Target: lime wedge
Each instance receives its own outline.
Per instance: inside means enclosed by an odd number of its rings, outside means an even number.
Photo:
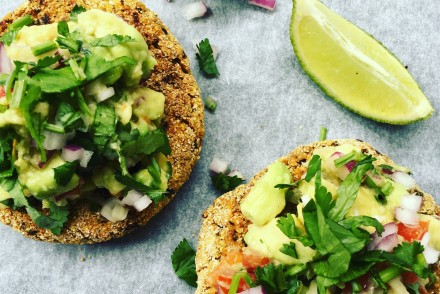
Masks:
[[[291,41],[296,55],[305,72],[309,75],[326,94],[348,109],[365,117],[378,121],[393,124],[406,124],[427,118],[432,114],[433,109],[430,103],[408,71],[397,58],[380,43],[367,33],[329,9],[318,0],[293,0],[293,9],[290,30]]]

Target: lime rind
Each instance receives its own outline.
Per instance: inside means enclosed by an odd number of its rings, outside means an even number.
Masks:
[[[300,64],[307,75],[322,89],[325,94],[346,108],[353,112],[370,119],[380,122],[399,125],[404,125],[429,118],[433,112],[433,108],[429,101],[423,93],[420,87],[399,59],[382,44],[369,34],[340,16],[331,11],[323,4],[316,0],[293,0],[293,7],[290,28],[290,37],[293,48]],[[413,88],[408,90],[412,94],[416,94],[411,98],[416,100],[418,105],[418,109],[411,104],[406,107],[410,111],[410,115],[390,115],[377,113],[373,108],[366,112],[362,107],[352,106],[348,105],[346,97],[342,97],[332,89],[331,85],[326,84],[313,69],[309,65],[298,46],[296,38],[296,21],[298,17],[304,17],[304,15],[298,15],[298,3],[299,1],[304,11],[304,6],[320,4],[323,9],[329,10],[325,12],[332,14],[339,21],[345,22],[348,27],[354,30],[356,34],[362,34],[362,38],[369,38],[369,42],[374,41],[375,46],[381,47],[379,51],[384,49],[386,55],[386,60],[394,63],[393,68],[400,75],[399,77],[393,76],[399,82],[401,82],[402,77],[408,81]],[[409,103],[410,96],[408,99],[397,101],[400,103]],[[403,81],[400,85],[407,86]],[[313,7],[315,10],[320,8]]]

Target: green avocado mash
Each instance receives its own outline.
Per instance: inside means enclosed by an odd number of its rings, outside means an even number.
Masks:
[[[116,199],[122,200],[132,189],[140,192],[156,203],[166,197],[171,169],[166,157],[171,152],[166,134],[162,127],[165,98],[163,94],[141,86],[142,79],[148,76],[156,63],[142,35],[118,16],[98,10],[93,9],[79,14],[67,21],[45,25],[13,26],[14,30],[6,33],[2,39],[8,56],[14,64],[13,71],[0,80],[0,86],[5,94],[0,99],[0,203],[0,207],[25,208],[36,224],[51,231],[55,234],[60,234],[65,220],[51,221],[51,214],[61,209],[67,216],[69,206],[76,201],[83,200],[100,203]],[[127,215],[128,205],[135,205],[129,201],[115,207],[111,215]],[[43,208],[49,213],[47,218],[42,212]],[[121,220],[112,216],[111,221]]]

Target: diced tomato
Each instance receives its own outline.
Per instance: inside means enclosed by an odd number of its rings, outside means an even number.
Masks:
[[[243,258],[242,262],[244,267],[249,271],[253,272],[257,267],[261,267],[270,263],[270,259],[266,257],[260,255],[256,252],[248,248],[244,248],[247,250],[243,250]]]
[[[406,226],[405,224],[401,223],[398,224],[398,235],[402,236],[406,241],[410,241],[411,242],[415,240],[421,240],[424,234],[428,231],[429,223],[428,221],[420,221],[418,226]]]
[[[0,86],[0,98],[2,98],[6,96],[6,95],[5,91],[4,86]]]
[[[222,258],[221,262],[209,276],[209,282],[212,286],[216,287],[219,294],[228,293],[234,275],[240,271],[245,270],[253,281],[255,281],[256,277],[254,272],[257,267],[266,265],[270,263],[270,259],[262,256],[256,252],[248,248],[240,249],[239,247],[230,249],[226,255]],[[251,287],[241,277],[237,291],[238,292],[245,291]]]

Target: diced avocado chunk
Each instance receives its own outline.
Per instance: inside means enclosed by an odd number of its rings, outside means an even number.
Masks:
[[[440,232],[440,221],[434,217],[429,215],[420,215],[420,219],[423,221],[429,221],[429,224],[428,231],[430,235],[429,246],[430,246],[439,251],[440,251],[440,234],[437,232]]]
[[[105,188],[113,195],[115,195],[121,192],[125,187],[126,186],[122,184],[115,179],[115,173],[114,169],[108,166],[106,166],[92,176],[93,181],[97,187]]]
[[[241,204],[241,210],[247,219],[248,219],[253,223],[259,226],[263,226],[278,215],[284,209],[286,202],[285,197],[286,189],[279,189],[274,187],[278,184],[290,184],[292,181],[292,177],[288,168],[286,165],[278,161],[270,165],[266,173],[257,181]]]
[[[148,120],[152,121],[162,117],[164,113],[164,109],[165,97],[162,93],[143,87],[145,88],[139,88],[131,93],[134,104],[134,114],[139,118],[143,118],[144,120]]]
[[[301,242],[297,240],[289,239],[277,226],[278,218],[274,218],[270,222],[263,226],[258,226],[254,224],[249,225],[248,230],[244,238],[247,246],[257,251],[263,255],[275,260],[276,262],[288,265],[295,264],[304,264],[312,260],[316,254],[316,251],[309,247],[305,247]],[[280,250],[284,244],[289,244],[290,242],[294,242],[298,258],[292,257],[281,252]],[[292,215],[296,223],[301,222],[293,215]]]
[[[155,184],[153,178],[146,168],[144,169],[134,174],[134,178],[139,182],[149,187],[150,187],[161,190],[166,190],[168,187],[167,179],[167,175],[165,171],[161,170],[161,176],[160,174],[161,183],[158,185]]]
[[[15,163],[18,173],[18,181],[28,190],[30,194],[40,199],[44,199],[64,193],[73,189],[79,184],[79,178],[77,174],[73,175],[69,183],[65,186],[61,186],[56,183],[54,169],[66,163],[61,157],[59,153],[52,156],[43,168],[39,169],[30,164],[25,160],[19,158]]]

